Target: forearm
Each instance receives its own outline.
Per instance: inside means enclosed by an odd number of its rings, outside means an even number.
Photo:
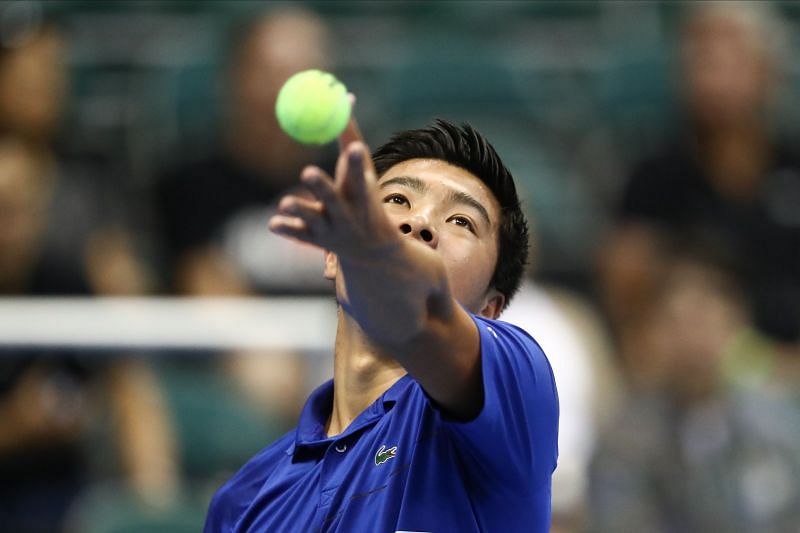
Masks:
[[[347,311],[377,348],[396,359],[423,387],[435,402],[449,412],[452,416],[469,419],[479,410],[483,400],[480,372],[478,335],[471,318],[456,302],[450,290],[444,265],[439,255],[428,246],[404,238],[396,248],[370,260],[354,260],[340,259],[347,301],[345,305]]]
[[[121,458],[130,482],[140,496],[155,504],[167,504],[176,493],[178,480],[176,460],[175,439],[165,407],[165,402],[155,378],[149,367],[139,361],[122,361],[109,371],[107,383],[111,406],[118,424],[118,440]]]
[[[317,167],[307,167],[300,178],[317,199],[312,201],[295,196],[287,196],[279,203],[279,213],[270,220],[270,228],[276,233],[321,247],[331,252],[326,258],[326,277],[337,280],[337,295],[345,312],[360,328],[375,348],[398,361],[423,387],[438,404],[457,416],[468,417],[477,412],[482,401],[479,336],[471,317],[457,303],[451,289],[442,253],[429,229],[425,229],[426,236],[409,235],[409,231],[401,231],[397,213],[390,219],[387,198],[381,198],[373,168],[364,145],[355,144],[340,156],[335,181]],[[453,237],[453,246],[471,246],[476,240],[468,235],[468,220],[463,233]],[[451,232],[457,225],[453,219],[438,222],[440,230]],[[440,201],[458,193],[447,187],[440,189]],[[473,307],[484,304],[473,300]]]
[[[411,240],[398,238],[396,242],[379,253],[358,257],[343,256],[339,258],[346,290],[346,309],[372,341],[380,345],[398,345],[418,337],[430,329],[435,322],[442,322],[452,318],[454,306],[442,260],[430,247]]]

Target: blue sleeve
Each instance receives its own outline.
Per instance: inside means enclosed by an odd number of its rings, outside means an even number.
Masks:
[[[203,532],[206,533],[215,533],[231,531],[236,515],[232,504],[228,501],[228,483],[215,493],[209,505]]]
[[[204,529],[204,533],[211,533],[230,532],[256,495],[263,480],[263,474],[258,472],[257,461],[250,461],[234,477],[229,480],[216,492],[211,501],[208,510]]]
[[[445,424],[458,450],[474,475],[486,480],[494,480],[501,483],[518,480],[537,485],[545,482],[549,483],[557,462],[558,400],[555,382],[550,364],[539,345],[523,330],[510,324],[472,316],[480,334],[481,362],[484,392],[484,403],[480,412],[474,419],[466,422],[446,421]]]
[[[265,480],[271,472],[276,462],[288,445],[294,438],[294,431],[288,433],[250,459],[246,464],[215,493],[209,505],[204,528],[204,533],[229,533],[238,522],[241,516],[248,508],[259,492]]]

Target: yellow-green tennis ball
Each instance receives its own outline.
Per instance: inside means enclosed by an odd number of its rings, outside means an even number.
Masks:
[[[301,143],[312,144],[324,144],[335,140],[344,130],[350,118],[351,106],[346,87],[331,74],[320,70],[307,70],[298,73],[289,78],[280,90],[276,102],[276,115],[281,128],[290,136]]]

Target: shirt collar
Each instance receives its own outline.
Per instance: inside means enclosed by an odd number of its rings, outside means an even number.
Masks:
[[[329,445],[332,441],[344,438],[351,434],[376,421],[389,411],[397,402],[413,381],[407,373],[397,381],[357,417],[343,433],[334,437],[328,437],[325,433],[325,426],[332,411],[334,390],[334,380],[329,380],[313,391],[306,402],[299,418],[295,440],[285,452],[290,455],[299,447],[312,447],[322,445]]]
[[[406,374],[393,384],[375,403],[382,406],[384,414],[390,410],[399,399],[407,390],[410,385],[413,381],[409,374]]]

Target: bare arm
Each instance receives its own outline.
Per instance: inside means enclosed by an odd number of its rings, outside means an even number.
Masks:
[[[166,411],[166,402],[151,369],[143,361],[127,360],[115,364],[109,371],[106,382],[107,390],[110,395],[110,405],[118,425],[118,444],[122,460],[131,485],[144,500],[156,506],[167,506],[173,501],[177,493],[179,477],[178,473],[176,444],[169,415]]]
[[[466,418],[476,415],[482,404],[479,335],[472,320],[453,297],[443,261],[434,249],[414,239],[405,237],[391,222],[378,198],[376,177],[367,148],[351,130],[345,133],[334,180],[316,167],[306,167],[301,178],[317,199],[312,201],[293,196],[285,197],[280,204],[281,214],[270,220],[270,228],[276,233],[319,246],[336,254],[346,290],[345,309],[377,347],[398,360],[441,407],[454,416]]]

